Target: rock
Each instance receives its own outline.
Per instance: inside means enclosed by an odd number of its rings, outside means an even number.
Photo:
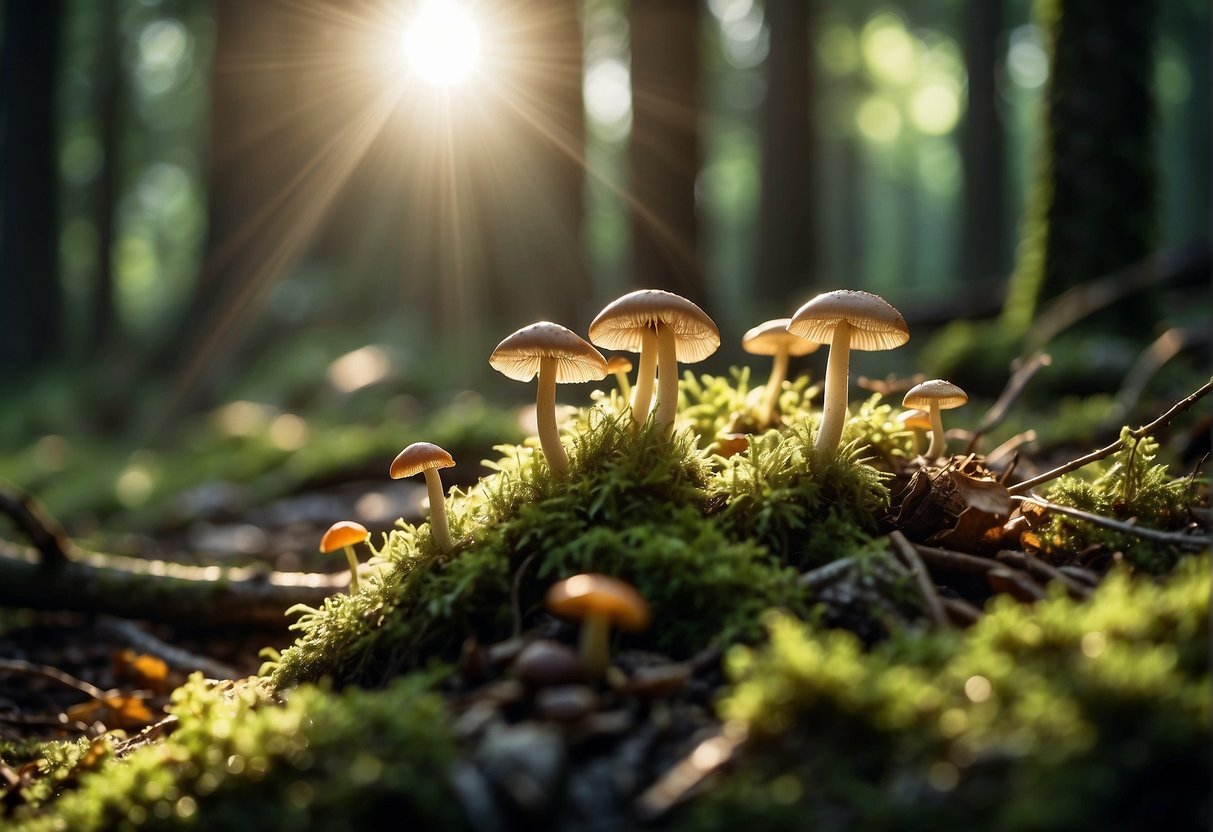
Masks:
[[[535,818],[547,815],[560,794],[566,768],[567,756],[564,742],[557,730],[550,726],[528,722],[488,732],[475,753],[475,758],[485,776],[511,803],[528,816]]]

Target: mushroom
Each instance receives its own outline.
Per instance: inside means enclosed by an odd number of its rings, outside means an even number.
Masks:
[[[871,351],[892,349],[905,343],[909,337],[908,328],[900,313],[879,296],[862,291],[838,290],[818,295],[797,310],[788,326],[788,331],[800,337],[818,344],[830,343],[823,400],[823,414],[815,446],[815,457],[818,463],[826,463],[836,453],[846,418],[849,368],[849,353],[851,349]]]
[[[678,394],[678,362],[692,363],[700,361],[715,352],[720,342],[718,329],[712,320],[694,303],[678,295],[660,290],[650,289],[631,292],[619,298],[603,309],[590,325],[589,336],[593,343],[604,348],[641,353],[632,409],[634,420],[640,425],[646,420],[653,389],[654,371],[659,381],[656,422],[668,431],[676,415]]]
[[[921,434],[931,429],[931,423],[929,414],[923,410],[915,409],[909,409],[902,412],[896,419],[897,423],[910,432],[912,439],[911,445],[912,453],[916,456],[920,455]]]
[[[560,383],[574,383],[602,379],[607,373],[606,361],[595,348],[566,327],[542,320],[520,329],[501,341],[489,358],[490,366],[512,379],[526,382],[538,375],[536,413],[540,443],[549,467],[555,476],[563,477],[568,471],[568,457],[560,441],[555,412],[555,384]]]
[[[778,407],[778,398],[787,373],[789,356],[802,356],[816,351],[820,345],[790,333],[787,328],[792,320],[788,318],[780,318],[767,321],[752,328],[742,336],[742,347],[749,354],[773,356],[773,363],[759,415],[760,423],[765,426],[772,424]]]
[[[369,531],[359,523],[351,521],[337,521],[324,534],[321,539],[319,548],[321,553],[327,554],[340,549],[344,549],[350,567],[350,582],[349,591],[351,595],[358,592],[358,562],[353,550],[353,546],[367,541],[370,535]]]
[[[559,616],[581,619],[580,654],[588,674],[595,679],[603,677],[609,662],[609,629],[611,624],[628,631],[642,631],[648,627],[650,618],[648,604],[630,584],[608,576],[590,573],[577,575],[555,584],[549,590],[546,597],[546,605],[549,611]]]
[[[631,372],[633,368],[632,362],[624,356],[620,355],[616,355],[607,360],[606,364],[607,368],[607,372],[615,375],[621,394],[626,403],[631,394],[631,388],[627,374]]]
[[[931,434],[931,441],[926,453],[927,459],[936,459],[946,453],[946,439],[942,425],[941,410],[956,408],[966,403],[969,396],[959,387],[943,379],[933,379],[921,383],[910,389],[903,398],[903,406],[927,410],[930,416]]]
[[[455,466],[454,460],[448,452],[435,444],[424,442],[418,442],[410,445],[400,452],[391,464],[390,475],[393,479],[409,477],[419,473],[424,473],[430,505],[430,520],[431,532],[440,551],[445,554],[452,551],[453,545],[450,535],[445,507],[445,497],[438,469]]]

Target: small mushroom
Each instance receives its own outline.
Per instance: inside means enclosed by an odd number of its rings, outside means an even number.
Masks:
[[[590,325],[589,336],[593,343],[603,348],[641,353],[632,411],[635,421],[641,425],[647,417],[656,373],[659,386],[656,422],[667,430],[672,426],[677,409],[678,389],[678,362],[691,363],[701,361],[716,351],[720,342],[718,329],[712,320],[694,303],[678,295],[660,290],[650,289],[631,292],[619,298],[604,308]]]
[[[445,497],[438,469],[455,466],[454,460],[448,452],[435,444],[424,442],[418,442],[410,445],[400,452],[391,464],[390,475],[393,479],[409,477],[419,473],[424,473],[430,505],[430,520],[431,532],[440,551],[445,554],[453,550],[445,507]]]
[[[607,374],[606,362],[594,347],[560,324],[541,321],[518,330],[500,342],[489,358],[490,366],[512,379],[526,382],[538,375],[536,410],[540,443],[549,467],[556,477],[563,477],[568,471],[568,457],[561,443],[555,415],[555,384],[560,383],[574,383],[600,379]]]
[[[629,382],[627,374],[631,372],[633,368],[632,362],[624,356],[620,355],[616,355],[607,360],[607,372],[613,374],[617,381],[620,392],[625,402],[630,398],[631,392],[631,386]]]
[[[909,338],[908,329],[900,313],[879,296],[862,291],[837,290],[818,295],[797,310],[788,326],[789,332],[815,343],[830,344],[823,400],[823,414],[815,446],[815,456],[818,464],[828,462],[836,453],[846,419],[849,370],[849,354],[851,349],[871,351],[892,349],[905,343]]]
[[[776,415],[779,395],[787,373],[789,356],[803,356],[816,351],[821,346],[791,333],[786,329],[791,322],[790,318],[780,318],[767,321],[752,328],[742,336],[742,347],[749,354],[773,356],[772,370],[767,384],[759,415],[760,423],[765,426],[772,424]]]
[[[918,384],[907,392],[903,400],[903,406],[925,410],[929,413],[931,430],[931,441],[926,453],[927,459],[936,459],[946,453],[946,438],[942,425],[941,410],[959,407],[967,402],[969,396],[959,387],[943,379],[933,379]]]
[[[349,594],[355,594],[359,591],[358,574],[358,562],[353,550],[353,545],[366,542],[370,535],[369,531],[359,523],[351,521],[337,521],[323,535],[320,542],[320,549],[321,553],[327,554],[342,548],[347,556],[350,570],[350,579]]]
[[[897,418],[896,422],[911,433],[912,441],[911,445],[914,456],[918,456],[921,451],[921,435],[932,428],[929,414],[925,411],[917,409],[904,410]]]
[[[648,605],[631,585],[609,576],[591,573],[573,576],[552,586],[546,595],[546,605],[549,611],[559,616],[581,619],[580,653],[587,672],[594,679],[602,678],[609,663],[609,631],[611,625],[630,631],[642,631],[648,627],[650,617]]]

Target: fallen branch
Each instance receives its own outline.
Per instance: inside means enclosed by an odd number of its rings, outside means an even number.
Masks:
[[[318,607],[326,597],[342,589],[341,576],[309,573],[264,572],[246,568],[199,567],[86,552],[58,563],[45,563],[36,550],[0,541],[0,606],[110,614],[127,618],[191,624],[198,627],[253,626],[285,629],[284,609],[298,602]]]
[[[0,484],[0,513],[9,517],[40,553],[45,563],[58,563],[67,561],[75,551],[70,538],[56,520],[50,516],[32,496],[8,484]]]
[[[797,581],[799,587],[814,592],[824,588],[846,577],[857,566],[854,557],[845,557],[831,562],[800,575]]]
[[[1010,550],[998,551],[997,558],[999,562],[1028,572],[1036,578],[1045,582],[1058,581],[1064,586],[1070,596],[1077,600],[1085,600],[1090,598],[1093,591],[1092,587],[1071,577],[1053,566],[1025,552]]]
[[[17,673],[30,676],[37,676],[49,679],[71,688],[95,700],[103,702],[107,699],[107,693],[98,687],[51,666],[37,664],[21,660],[14,660],[0,659],[0,671],[11,673]]]
[[[933,566],[954,571],[972,573],[985,573],[998,566],[997,562],[989,558],[985,558],[945,549],[918,544],[914,544],[915,551],[923,561]]]
[[[1086,521],[1096,525],[1143,539],[1178,546],[1182,548],[1202,549],[1208,547],[1213,542],[1210,538],[1188,534],[1183,532],[1171,532],[1138,526],[1134,523],[1123,521],[1055,503],[1031,495],[1026,496],[1012,496],[1012,499],[1035,504],[1048,511]]]
[[[1123,441],[1119,439],[1109,445],[1037,476],[1011,486],[1009,490],[1012,495],[1022,495],[1038,485],[1045,483],[1097,461],[1104,459],[1121,450],[1124,446]],[[1213,377],[1207,383],[1184,399],[1178,402],[1153,422],[1128,432],[1131,439],[1140,439],[1168,425],[1177,417],[1189,409],[1213,389]]]

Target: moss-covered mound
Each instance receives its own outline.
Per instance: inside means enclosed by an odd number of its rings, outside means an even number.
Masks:
[[[986,616],[966,634],[902,635],[868,652],[847,631],[821,631],[782,614],[770,620],[770,645],[757,650],[737,648],[728,659],[737,686],[720,705],[722,716],[744,727],[751,737],[733,772],[680,817],[680,828],[699,830],[747,828],[778,829],[908,829],[975,828],[1000,830],[1123,829],[1208,829],[1210,817],[1209,557],[1186,559],[1166,584],[1132,577],[1126,569],[1111,573],[1092,601],[1078,604],[1059,595],[1030,607],[1000,596],[989,605]]]
[[[427,526],[405,526],[391,534],[381,552],[386,567],[358,595],[333,597],[321,610],[305,610],[295,625],[302,635],[281,657],[272,676],[278,687],[329,676],[340,684],[374,685],[434,658],[453,659],[466,637],[493,642],[532,622],[547,586],[573,574],[590,571],[607,573],[633,583],[653,608],[654,628],[631,643],[686,657],[710,644],[758,635],[760,613],[774,606],[805,615],[807,603],[794,578],[803,568],[845,556],[871,540],[889,498],[878,472],[847,454],[828,466],[810,468],[813,425],[803,413],[786,429],[757,437],[745,453],[726,460],[703,451],[705,439],[686,429],[670,439],[651,425],[635,430],[629,417],[607,404],[583,411],[565,436],[571,463],[567,478],[553,479],[542,457],[530,447],[504,447],[492,473],[468,493],[453,492],[447,506],[457,550],[447,558],[436,551]]]

